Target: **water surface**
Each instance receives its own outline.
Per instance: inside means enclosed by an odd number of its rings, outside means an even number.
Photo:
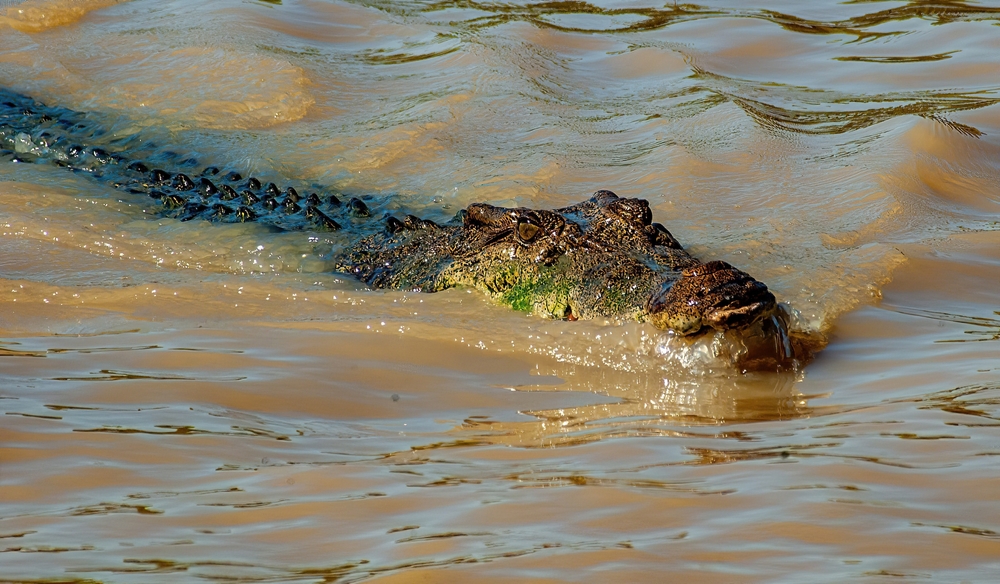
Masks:
[[[0,163],[0,579],[19,581],[173,582],[230,579],[266,582],[450,581],[605,582],[991,581],[1000,570],[999,472],[1000,214],[1000,9],[965,2],[785,2],[674,4],[191,0],[31,0],[0,3],[0,86],[87,113],[116,135],[135,134],[172,148],[178,155],[274,181],[304,181],[440,221],[472,202],[541,207],[567,206],[602,188],[649,200],[655,217],[698,257],[725,259],[763,281],[797,313],[796,326],[827,339],[826,348],[798,371],[741,374],[705,354],[665,352],[665,336],[644,324],[548,321],[508,311],[465,289],[432,295],[372,290],[331,271],[332,255],[346,242],[339,234],[275,233],[254,225],[223,225],[162,219],[151,202],[51,166]]]

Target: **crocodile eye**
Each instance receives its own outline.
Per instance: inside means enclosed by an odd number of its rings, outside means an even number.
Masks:
[[[532,241],[537,236],[540,231],[540,227],[531,223],[524,221],[518,223],[517,230],[518,237],[521,241],[526,243]]]

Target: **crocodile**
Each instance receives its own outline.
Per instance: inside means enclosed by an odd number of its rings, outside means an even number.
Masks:
[[[621,197],[604,189],[581,203],[553,210],[496,207],[482,202],[470,205],[445,226],[410,215],[401,221],[390,216],[385,231],[371,235],[348,248],[337,267],[374,287],[435,291],[458,286],[477,288],[501,304],[549,318],[572,320],[601,318],[650,322],[656,327],[687,336],[705,329],[721,330],[748,326],[777,310],[776,299],[765,285],[723,261],[701,262],[688,253],[663,225],[653,222],[647,200]]]
[[[654,222],[647,200],[620,197],[608,190],[599,191],[581,203],[557,209],[505,208],[482,203],[471,204],[449,221],[440,223],[410,215],[400,218],[390,213],[379,214],[362,198],[345,196],[314,185],[281,187],[214,166],[201,167],[198,161],[161,148],[134,134],[118,135],[79,111],[42,104],[26,96],[0,89],[0,158],[16,163],[48,163],[91,176],[124,192],[153,199],[158,213],[185,221],[256,222],[275,230],[349,231],[353,237],[336,258],[336,268],[373,287],[433,292],[455,287],[472,287],[510,308],[554,319],[601,319],[650,322],[656,327],[685,337],[707,331],[747,328],[781,311],[768,287],[725,261],[701,261],[692,256],[663,225]]]

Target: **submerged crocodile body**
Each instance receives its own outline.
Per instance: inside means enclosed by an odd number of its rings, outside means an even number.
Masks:
[[[621,198],[609,191],[600,191],[584,202],[560,209],[503,208],[474,203],[443,225],[409,215],[402,219],[386,214],[380,222],[370,218],[374,211],[358,197],[345,200],[326,190],[285,188],[211,166],[204,168],[191,158],[182,160],[131,135],[117,137],[91,122],[85,114],[63,108],[46,106],[19,94],[0,90],[0,158],[15,162],[45,162],[89,174],[121,190],[158,200],[161,214],[183,220],[201,219],[222,222],[256,222],[281,230],[349,231],[358,235],[337,260],[337,268],[376,288],[408,289],[431,292],[457,286],[475,287],[503,305],[547,317],[570,320],[600,318],[647,321],[659,328],[687,336],[704,330],[748,327],[776,312],[776,301],[765,285],[722,261],[701,262],[689,254],[661,224],[653,223],[648,203],[641,199]]]

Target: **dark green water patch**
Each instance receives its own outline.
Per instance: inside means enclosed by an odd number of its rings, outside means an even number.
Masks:
[[[94,433],[129,434],[168,435],[177,435],[181,436],[196,435],[245,436],[266,437],[281,441],[290,441],[288,436],[258,428],[233,426],[231,432],[204,430],[188,425],[168,425],[164,424],[153,426],[157,429],[149,429],[131,428],[119,426],[104,426],[99,428],[79,429],[74,429],[73,432]]]
[[[145,505],[109,503],[100,503],[100,504],[78,507],[69,511],[69,515],[75,516],[104,515],[115,513],[135,513],[143,515],[158,515],[164,512]]]
[[[989,317],[968,316],[941,311],[926,310],[902,307],[888,307],[891,309],[902,314],[973,326],[977,328],[964,331],[971,338],[941,339],[935,342],[944,343],[976,342],[1000,340],[1000,319]],[[1000,311],[994,311],[995,315],[1000,315]]]
[[[944,529],[956,533],[985,537],[991,539],[1000,539],[1000,534],[993,530],[960,525],[925,524],[925,523],[914,522],[910,525],[922,527],[934,527]]]
[[[811,19],[773,10],[730,7],[712,7],[688,3],[671,3],[613,8],[575,0],[540,2],[486,2],[471,0],[447,0],[436,2],[391,2],[363,0],[360,4],[399,15],[430,14],[445,11],[452,19],[457,11],[469,11],[469,19],[448,21],[449,25],[474,30],[499,26],[511,22],[528,22],[538,27],[578,33],[631,33],[661,29],[676,23],[708,18],[746,18],[764,20],[792,32],[814,35],[842,35],[858,41],[900,35],[906,31],[874,30],[889,24],[916,21],[940,25],[956,22],[987,22],[1000,20],[1000,8],[947,0],[932,2],[913,0],[902,5],[836,20]],[[846,2],[855,6],[862,2]]]
[[[939,61],[951,58],[951,55],[960,52],[956,50],[947,52],[930,55],[910,56],[849,56],[835,57],[834,60],[846,62],[889,63],[913,63]]]
[[[202,381],[240,381],[248,378],[241,376],[235,377],[213,378],[189,377],[171,374],[151,374],[113,370],[107,369],[103,369],[98,372],[93,373],[89,376],[79,377],[60,377],[50,378],[54,381],[110,381],[133,380],[161,380]]]

